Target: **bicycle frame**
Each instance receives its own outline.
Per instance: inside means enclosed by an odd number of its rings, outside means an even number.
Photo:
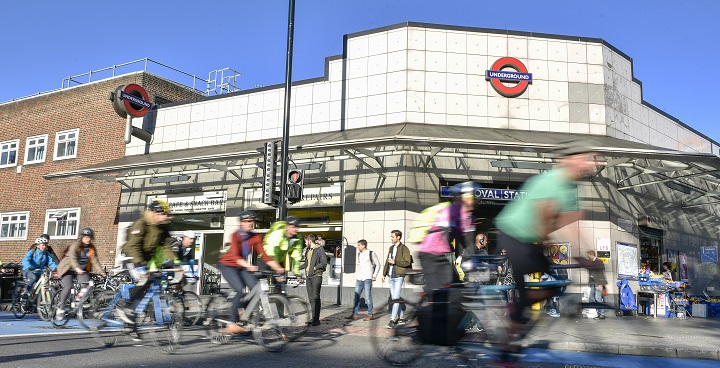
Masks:
[[[242,302],[247,303],[245,309],[247,311],[253,311],[256,306],[259,302],[262,308],[267,311],[271,310],[271,306],[269,302],[268,294],[269,290],[269,283],[267,279],[261,278],[256,286],[251,289],[250,292],[243,297]],[[246,321],[247,317],[249,317],[250,313],[246,313],[241,320]]]

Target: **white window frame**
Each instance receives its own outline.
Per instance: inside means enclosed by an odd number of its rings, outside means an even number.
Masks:
[[[77,154],[79,138],[79,129],[71,129],[63,131],[59,132],[56,132],[55,136],[55,140],[53,156],[53,160],[62,160],[76,158]],[[58,149],[61,143],[65,143],[75,141],[75,148],[73,154],[71,155],[58,156]],[[61,139],[61,136],[69,134],[73,134],[72,133],[76,134],[74,140],[65,139]]]
[[[30,212],[28,211],[20,212],[10,212],[0,213],[0,241],[26,240],[28,232]],[[2,237],[2,227],[6,225],[11,226],[9,225],[13,223],[19,224],[24,223],[25,232],[23,236],[9,237]],[[13,222],[11,216],[19,216],[17,217],[25,216],[25,220],[23,221],[18,220]]]
[[[44,232],[50,235],[51,239],[77,239],[79,232],[80,218],[81,212],[80,208],[62,208],[60,209],[50,209],[46,210]],[[57,233],[60,223],[64,221],[67,223],[63,226],[68,230],[61,234]],[[67,222],[70,221],[74,221],[74,228],[68,227]],[[51,223],[54,223],[53,230],[51,230]]]
[[[24,164],[26,165],[31,164],[44,163],[47,157],[47,153],[48,133],[43,135],[33,136],[26,139],[25,153],[25,157]],[[31,158],[29,155],[31,148],[35,148],[35,156],[37,156],[37,148],[43,147],[43,155],[42,159],[35,159],[35,157]],[[37,141],[40,139],[44,140],[42,144],[38,144]],[[31,140],[36,140],[36,143],[31,144]]]
[[[18,159],[19,143],[19,139],[14,139],[16,140],[11,140],[0,142],[0,159],[2,158],[2,154],[11,152],[15,150],[15,159],[13,163],[9,164],[3,164],[0,160],[0,168],[11,167],[17,166]],[[14,144],[14,149],[9,148]],[[7,148],[3,147],[7,145]],[[8,156],[9,159],[9,153]]]

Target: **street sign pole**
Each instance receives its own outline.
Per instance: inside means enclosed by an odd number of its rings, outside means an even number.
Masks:
[[[280,195],[278,207],[278,220],[284,220],[287,216],[287,186],[286,184],[288,172],[288,157],[290,126],[290,111],[291,91],[293,44],[294,28],[295,0],[289,0],[288,28],[286,66],[285,94],[284,101],[284,126],[282,139],[281,158]]]

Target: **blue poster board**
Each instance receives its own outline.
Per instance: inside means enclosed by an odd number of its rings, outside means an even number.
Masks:
[[[718,247],[716,246],[704,246],[702,247],[701,248],[701,261],[702,263],[711,262],[717,263],[718,261]]]

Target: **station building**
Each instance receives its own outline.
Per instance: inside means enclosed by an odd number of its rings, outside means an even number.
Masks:
[[[359,239],[367,239],[369,248],[384,256],[390,246],[389,231],[397,229],[406,234],[418,212],[443,200],[444,187],[468,180],[480,182],[485,190],[478,191],[478,230],[490,233],[490,251],[495,252],[492,220],[507,201],[521,194],[516,189],[529,177],[549,169],[558,158],[550,152],[563,141],[579,138],[592,142],[594,150],[602,154],[604,166],[588,181],[577,184],[578,195],[587,218],[570,226],[581,227],[587,237],[569,239],[561,229],[551,255],[560,263],[595,249],[606,262],[607,280],[637,276],[638,268],[645,262],[657,272],[665,260],[675,264],[675,276],[700,289],[718,272],[717,247],[720,228],[716,203],[719,195],[720,144],[642,99],[642,83],[634,77],[632,58],[602,39],[416,23],[403,23],[344,36],[342,55],[327,57],[322,77],[292,83],[289,165],[305,168],[303,200],[289,207],[289,213],[303,219],[302,233],[323,234],[331,261],[325,282],[340,288],[324,287],[323,292],[349,303],[354,283],[355,258],[354,247]],[[169,200],[173,211],[175,230],[193,229],[200,234],[198,249],[205,267],[215,264],[220,249],[238,227],[238,212],[249,208],[259,214],[258,230],[269,227],[277,211],[261,202],[264,143],[282,139],[284,86],[278,85],[199,99],[163,104],[133,124],[154,127],[152,144],[135,139],[120,156],[71,167],[58,167],[43,176],[52,183],[77,176],[118,182],[113,188],[119,193],[117,246],[123,243],[126,229],[155,197]],[[570,272],[577,285],[587,284],[586,271]]]
[[[51,237],[50,244],[60,258],[68,246],[77,240],[80,229],[89,227],[95,230],[100,262],[107,266],[114,266],[121,192],[121,185],[114,181],[108,182],[82,176],[50,181],[42,177],[59,171],[68,171],[125,157],[127,148],[123,141],[125,121],[116,114],[107,96],[119,85],[140,84],[147,90],[152,103],[164,103],[189,99],[203,94],[193,89],[146,71],[138,71],[115,76],[99,73],[67,78],[63,82],[63,88],[0,103],[0,210],[0,258],[4,264],[19,263],[39,235],[46,233]],[[3,293],[11,290],[4,284]],[[97,75],[110,77],[100,79]]]

